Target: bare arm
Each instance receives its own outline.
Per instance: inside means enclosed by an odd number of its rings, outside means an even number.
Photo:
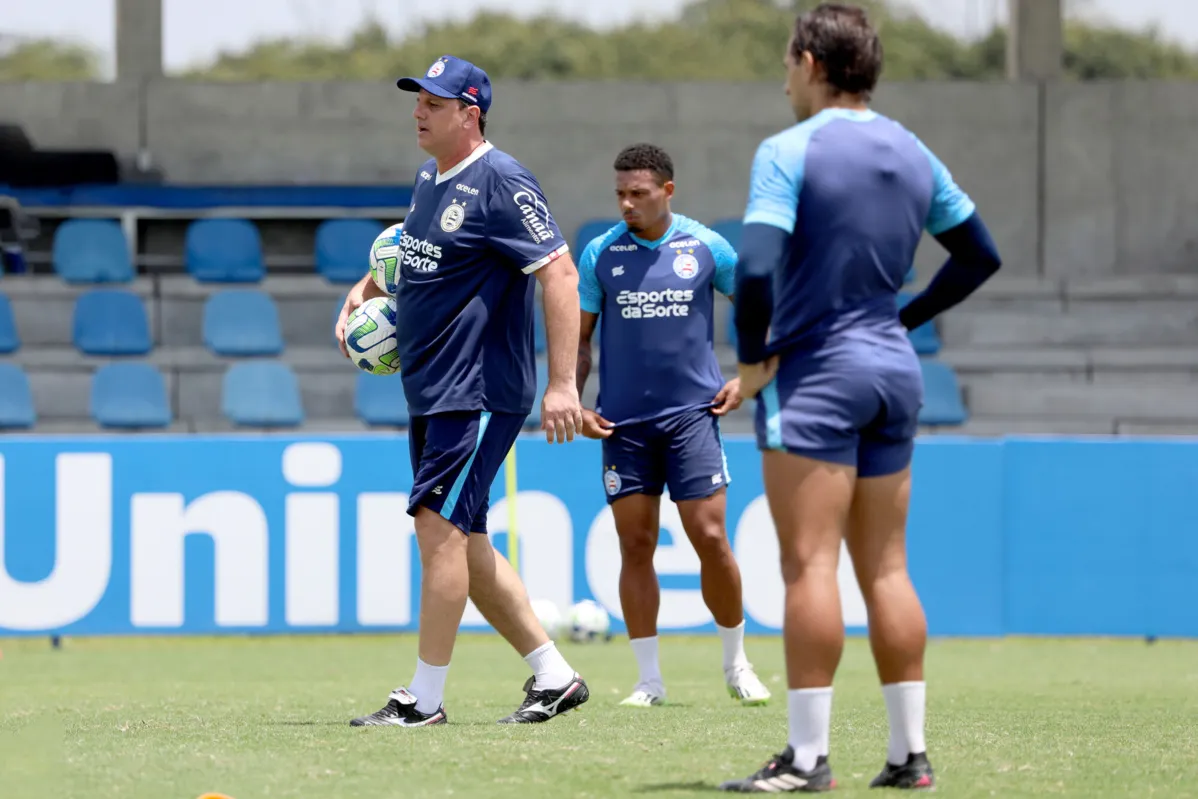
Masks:
[[[580,314],[579,280],[577,270],[571,257],[566,253],[537,270],[536,275],[542,289],[548,348],[549,372],[548,384],[542,404],[542,426],[550,443],[572,441],[576,432],[581,432],[583,424],[582,411],[576,384]]]
[[[580,331],[578,351],[577,375],[577,390],[581,399],[593,364],[592,338],[600,315],[581,310],[580,321]]]

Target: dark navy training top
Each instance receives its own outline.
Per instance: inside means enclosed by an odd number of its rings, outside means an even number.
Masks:
[[[396,287],[398,348],[405,394],[412,416],[470,410],[526,414],[531,410],[536,388],[534,339],[534,272],[568,251],[535,177],[514,159],[485,143],[445,175],[437,174],[435,160],[428,161],[419,172],[399,245],[399,276]]]

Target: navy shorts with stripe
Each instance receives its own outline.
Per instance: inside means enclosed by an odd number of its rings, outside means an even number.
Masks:
[[[855,466],[859,477],[876,477],[897,473],[911,464],[923,395],[922,374],[917,357],[905,341],[898,344],[879,343],[867,349],[819,356],[805,355],[781,356],[776,378],[761,391],[756,410],[756,429],[759,448],[784,451],[821,461]]]
[[[719,419],[706,408],[684,412],[663,418],[616,428],[602,444],[604,464],[603,478],[608,504],[631,494],[660,496],[667,485],[672,501],[700,499],[711,496],[730,482],[719,426]]]
[[[414,479],[407,512],[414,517],[419,507],[425,507],[441,515],[465,533],[487,533],[487,519],[491,486],[522,429],[527,415],[471,411],[442,413],[412,418],[409,436],[409,448]]]

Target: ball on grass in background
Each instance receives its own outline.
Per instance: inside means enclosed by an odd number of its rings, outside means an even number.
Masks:
[[[372,281],[383,291],[389,295],[394,295],[399,277],[399,244],[402,231],[402,224],[396,224],[387,228],[377,236],[371,248],[369,259],[369,271]]]
[[[393,297],[376,297],[366,301],[351,313],[346,324],[345,343],[352,361],[362,370],[375,375],[391,375],[399,372],[401,367],[398,356],[396,334],[396,303]]]
[[[610,626],[610,616],[603,606],[592,600],[587,599],[579,602],[571,607],[569,616],[570,632],[570,639],[577,643],[589,643],[599,641],[607,641],[611,639]]]
[[[562,632],[564,624],[564,616],[557,603],[547,599],[536,599],[531,602],[532,609],[549,637],[554,640],[558,639]]]

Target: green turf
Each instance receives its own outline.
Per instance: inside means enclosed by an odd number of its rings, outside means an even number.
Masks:
[[[634,665],[626,640],[588,646],[563,644],[567,656],[591,683],[592,699],[582,710],[541,726],[509,727],[493,723],[520,703],[525,664],[496,637],[467,635],[458,644],[448,689],[449,726],[414,730],[349,728],[349,718],[379,708],[390,689],[409,679],[416,654],[413,637],[360,637],[69,640],[55,652],[44,639],[0,641],[0,797],[192,799],[209,790],[236,797],[538,797],[693,796],[709,794],[720,780],[744,776],[785,743],[785,697],[778,640],[750,639],[747,649],[776,698],[767,708],[740,708],[723,691],[718,641],[711,638],[666,638],[661,651],[671,702],[663,708],[631,709],[616,706],[635,681]],[[929,747],[942,793],[951,796],[1196,796],[1198,783],[1198,644],[1181,642],[1007,640],[934,642],[929,652]],[[834,700],[831,759],[843,796],[878,795],[865,788],[885,759],[885,714],[864,641],[852,640],[847,648]]]

